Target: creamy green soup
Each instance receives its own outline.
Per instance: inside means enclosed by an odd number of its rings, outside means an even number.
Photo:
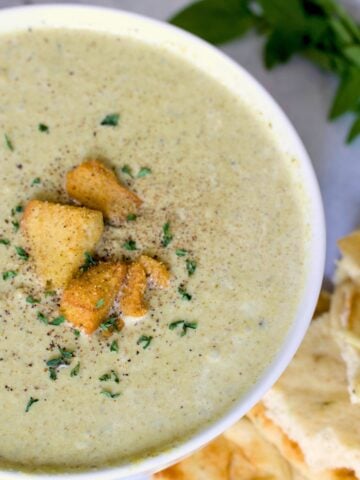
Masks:
[[[250,108],[205,73],[169,53],[132,40],[86,32],[36,30],[0,38],[0,179],[0,266],[0,457],[2,465],[29,470],[86,470],[136,460],[176,445],[225,413],[250,389],[274,358],[290,326],[304,283],[307,228],[303,194],[297,182],[295,161],[285,155],[272,134],[271,125],[263,124]],[[27,259],[16,246],[27,247],[20,230],[21,208],[29,199],[37,198],[69,203],[63,187],[66,172],[89,156],[102,158],[116,170],[120,180],[144,200],[136,220],[125,222],[121,228],[107,227],[96,254],[106,259],[135,259],[141,251],[160,258],[171,268],[171,288],[147,291],[149,313],[143,320],[126,324],[123,330],[106,339],[99,332],[87,337],[65,324],[49,325],[58,315],[60,292],[45,292],[34,271],[31,257]],[[59,369],[56,380],[50,378],[46,361],[59,355],[58,347],[74,351],[70,365]],[[169,323],[179,320],[198,323],[196,329],[190,327],[182,337],[182,328],[169,329]],[[166,248],[161,244],[164,223],[170,222],[172,239]],[[120,114],[118,125],[100,125],[106,114]],[[122,245],[130,238],[136,241],[137,251],[127,251]],[[137,174],[144,166],[152,171],[138,178]],[[152,337],[150,343],[138,342],[141,336]],[[99,380],[113,370],[109,380]]]

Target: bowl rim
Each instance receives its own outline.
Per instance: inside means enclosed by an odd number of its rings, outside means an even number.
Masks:
[[[219,62],[241,74],[243,80],[258,92],[262,102],[266,103],[274,116],[284,127],[287,138],[296,150],[303,177],[302,183],[307,187],[307,192],[312,203],[310,218],[311,218],[312,239],[310,243],[309,265],[304,290],[296,317],[286,336],[281,347],[273,360],[264,371],[261,377],[251,389],[222,416],[175,447],[165,451],[132,463],[122,465],[77,472],[44,473],[40,472],[35,473],[10,470],[2,470],[7,478],[30,478],[48,480],[58,477],[65,480],[99,479],[104,480],[116,480],[136,477],[156,472],[180,460],[206,444],[227,429],[253,407],[256,403],[276,381],[288,365],[299,346],[306,332],[316,305],[323,278],[326,246],[325,219],[319,186],[309,157],[303,144],[290,121],[274,99],[265,89],[246,69],[219,50],[201,39],[170,24],[141,15],[114,8],[70,3],[62,4],[49,4],[18,6],[0,9],[0,36],[3,32],[4,22],[10,21],[15,28],[9,27],[8,32],[23,31],[26,18],[32,26],[32,21],[44,19],[50,20],[49,28],[58,28],[50,22],[57,16],[66,15],[74,17],[80,28],[87,28],[80,17],[88,15],[93,17],[96,25],[96,15],[114,16],[140,29],[147,25],[169,35],[174,42],[178,41],[187,45],[190,50],[195,47],[206,54],[216,57]],[[89,28],[93,31],[103,31],[94,27]],[[120,26],[118,34],[122,34]],[[62,27],[67,28],[66,23]],[[72,29],[74,25],[67,27]]]

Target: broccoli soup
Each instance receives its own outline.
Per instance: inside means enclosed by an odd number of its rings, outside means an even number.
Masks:
[[[131,39],[81,31],[40,29],[1,37],[0,50],[0,124],[2,135],[0,163],[0,253],[1,271],[0,294],[0,465],[30,471],[79,471],[139,460],[176,445],[223,415],[252,387],[278,352],[294,316],[305,281],[307,222],[304,194],[298,181],[296,161],[284,154],[270,127],[247,104],[205,73],[168,52]]]

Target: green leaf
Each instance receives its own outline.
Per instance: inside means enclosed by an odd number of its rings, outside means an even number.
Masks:
[[[151,169],[147,167],[142,167],[139,171],[137,175],[137,178],[141,178],[146,176],[152,173]]]
[[[39,123],[38,128],[39,131],[45,133],[49,133],[49,128],[46,124],[42,123]]]
[[[49,321],[47,317],[41,312],[38,312],[37,315],[37,319],[41,321],[43,323],[47,325],[48,325]]]
[[[84,254],[85,260],[84,264],[80,267],[80,269],[82,272],[86,272],[91,266],[93,266],[97,265],[97,262],[89,252],[85,252]]]
[[[49,321],[49,325],[58,326],[63,323],[64,323],[66,319],[64,319],[66,318],[62,315],[55,318],[55,319],[50,322]]]
[[[344,49],[344,54],[348,60],[349,60],[355,65],[360,68],[360,45],[351,45],[345,48]]]
[[[171,242],[173,239],[173,235],[171,232],[170,227],[170,223],[169,221],[165,223],[162,228],[163,232],[163,235],[161,243],[163,247],[167,247]]]
[[[197,268],[197,264],[195,260],[190,259],[186,259],[186,268],[189,276],[192,276],[195,272]]]
[[[121,168],[121,172],[126,174],[132,178],[133,178],[132,170],[130,166],[126,164],[127,165],[125,165]]]
[[[22,247],[16,246],[15,245],[15,249],[17,254],[22,260],[27,261],[29,259],[29,255]]]
[[[153,338],[152,336],[141,335],[138,340],[137,343],[137,345],[142,345],[143,350],[144,349],[147,349],[150,345],[151,342]]]
[[[109,398],[115,399],[116,398],[120,396],[122,394],[118,393],[113,393],[108,390],[103,390],[102,389],[101,394]]]
[[[355,110],[359,104],[360,100],[360,69],[351,68],[343,78],[338,88],[331,110],[329,115],[330,119],[336,118],[346,112]]]
[[[32,397],[30,397],[29,401],[27,403],[25,410],[26,413],[29,412],[30,409],[33,404],[39,401],[40,400]]]
[[[0,244],[5,245],[6,245],[6,246],[10,244],[10,241],[8,239],[4,238],[0,238]]]
[[[11,279],[16,277],[18,273],[15,271],[9,270],[11,271],[7,271],[3,272],[2,276],[3,280],[6,280]]]
[[[357,117],[353,123],[351,128],[347,137],[347,143],[350,143],[354,141],[360,134],[360,116],[358,117]]]
[[[187,292],[183,287],[179,287],[178,290],[178,292],[183,300],[190,301],[191,301],[192,297],[192,295]]]
[[[101,122],[100,125],[105,126],[117,126],[119,121],[120,115],[117,113],[113,113],[105,116]]]
[[[95,308],[98,309],[104,306],[105,302],[106,301],[102,298],[100,299],[96,302]]]
[[[31,186],[35,186],[40,184],[41,182],[41,178],[39,177],[35,177],[37,178],[34,178],[31,184]]]
[[[26,302],[30,304],[39,304],[40,302],[40,300],[33,297],[33,296],[30,295],[26,297]]]
[[[118,352],[119,350],[119,348],[117,340],[115,340],[111,343],[110,347],[110,351],[113,352]]]
[[[202,0],[193,4],[181,11],[170,19],[171,23],[179,27],[189,31],[214,44],[219,44],[244,35],[254,24],[255,19],[249,9],[247,0]]]
[[[57,373],[56,368],[52,367],[50,367],[49,370],[49,378],[53,381],[55,381],[57,378]]]
[[[258,0],[258,4],[262,7],[263,15],[267,21],[270,25],[281,25],[291,27],[297,27],[304,24],[306,19],[303,7],[300,0]]]
[[[78,362],[76,366],[71,370],[70,375],[72,377],[78,376],[80,369],[80,362]]]
[[[136,241],[130,239],[122,244],[123,248],[129,251],[133,251],[137,250]]]
[[[135,221],[137,219],[137,215],[133,213],[131,213],[127,215],[127,221]]]
[[[190,322],[183,320],[179,320],[172,322],[169,324],[169,328],[170,330],[174,330],[178,328],[176,327],[182,326],[182,330],[181,331],[180,336],[185,336],[187,332],[188,329],[197,329],[198,325],[197,322]]]
[[[188,252],[187,251],[187,250],[180,248],[178,250],[177,248],[175,252],[177,256],[182,257],[186,256]]]
[[[5,143],[7,147],[10,151],[14,151],[14,147],[12,142],[10,138],[7,134],[4,134]]]
[[[111,316],[102,323],[99,325],[100,330],[105,331],[109,329],[109,328],[113,328],[117,329],[117,316]]]

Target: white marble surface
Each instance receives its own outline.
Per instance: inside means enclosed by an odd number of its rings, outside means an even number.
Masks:
[[[227,44],[222,50],[242,65],[260,81],[279,103],[291,120],[303,140],[312,160],[319,180],[325,207],[328,234],[327,249],[326,278],[331,278],[335,260],[338,255],[335,240],[360,224],[360,139],[350,147],[343,144],[351,118],[343,118],[332,124],[326,122],[327,112],[336,87],[335,77],[322,72],[302,59],[295,59],[288,64],[269,72],[264,69],[261,62],[261,40],[253,35],[249,35],[244,39]],[[188,0],[76,0],[69,1],[65,0],[57,3],[69,3],[92,4],[119,8],[139,13],[163,20],[189,2]],[[22,5],[51,3],[45,0],[0,0],[0,8]],[[347,0],[346,3],[356,17],[360,19],[360,0]]]

